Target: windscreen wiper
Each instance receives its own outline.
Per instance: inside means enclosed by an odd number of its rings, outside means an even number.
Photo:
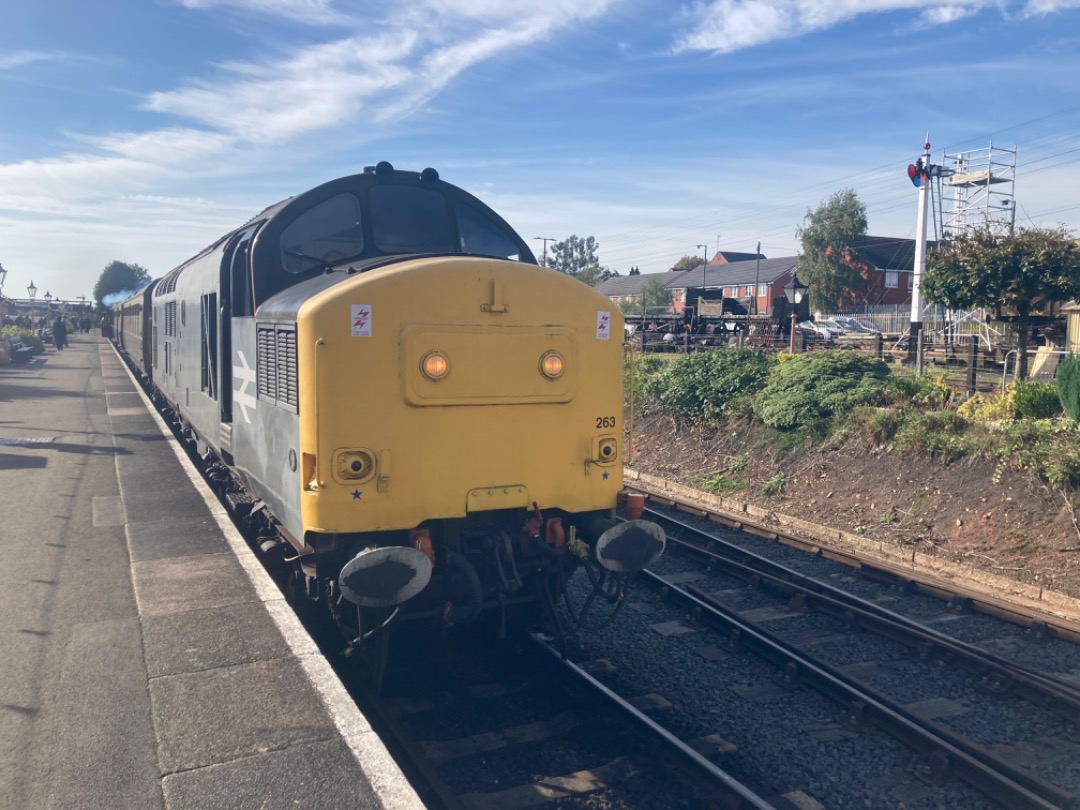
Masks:
[[[300,252],[286,249],[282,251],[287,255],[315,262],[317,267],[327,270],[332,270],[332,267],[325,259]]]

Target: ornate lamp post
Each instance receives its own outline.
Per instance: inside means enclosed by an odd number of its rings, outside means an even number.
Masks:
[[[32,329],[36,327],[36,309],[35,305],[37,290],[38,289],[34,284],[32,280],[26,289],[31,302],[31,327]]]
[[[796,272],[793,272],[792,281],[784,287],[785,294],[790,305],[790,339],[789,352],[795,354],[795,334],[797,315],[797,310],[804,297],[807,287],[798,280]]]
[[[5,314],[3,307],[3,295],[2,291],[6,278],[7,272],[0,263],[0,321],[1,323]]]

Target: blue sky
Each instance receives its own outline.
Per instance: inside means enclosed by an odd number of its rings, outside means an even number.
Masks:
[[[9,271],[4,294],[23,297],[28,282],[67,299],[89,294],[103,267],[114,259],[138,263],[159,276],[275,201],[382,160],[416,171],[428,166],[491,204],[525,237],[596,236],[601,263],[619,271],[660,272],[699,245],[778,256],[797,254],[796,232],[807,212],[839,189],[853,188],[867,206],[873,236],[914,237],[917,196],[905,173],[929,130],[933,155],[993,145],[1017,149],[1016,196],[1019,223],[1080,226],[1080,0],[421,0],[338,2],[331,0],[4,0],[0,47],[0,262]]]

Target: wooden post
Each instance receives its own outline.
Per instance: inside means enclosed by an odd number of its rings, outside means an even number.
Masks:
[[[875,356],[878,360],[883,358],[883,351],[884,339],[882,333],[877,333],[874,338],[874,348]]]
[[[967,395],[970,397],[975,393],[978,352],[978,346],[977,341],[973,339],[969,346],[967,373]]]

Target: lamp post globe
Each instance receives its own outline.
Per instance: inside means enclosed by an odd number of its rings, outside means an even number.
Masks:
[[[795,335],[798,306],[802,303],[808,286],[799,282],[796,271],[792,273],[792,281],[783,288],[790,306],[789,352],[795,354]]]
[[[27,288],[28,295],[32,302],[36,299],[37,288],[32,281],[31,281]]]

